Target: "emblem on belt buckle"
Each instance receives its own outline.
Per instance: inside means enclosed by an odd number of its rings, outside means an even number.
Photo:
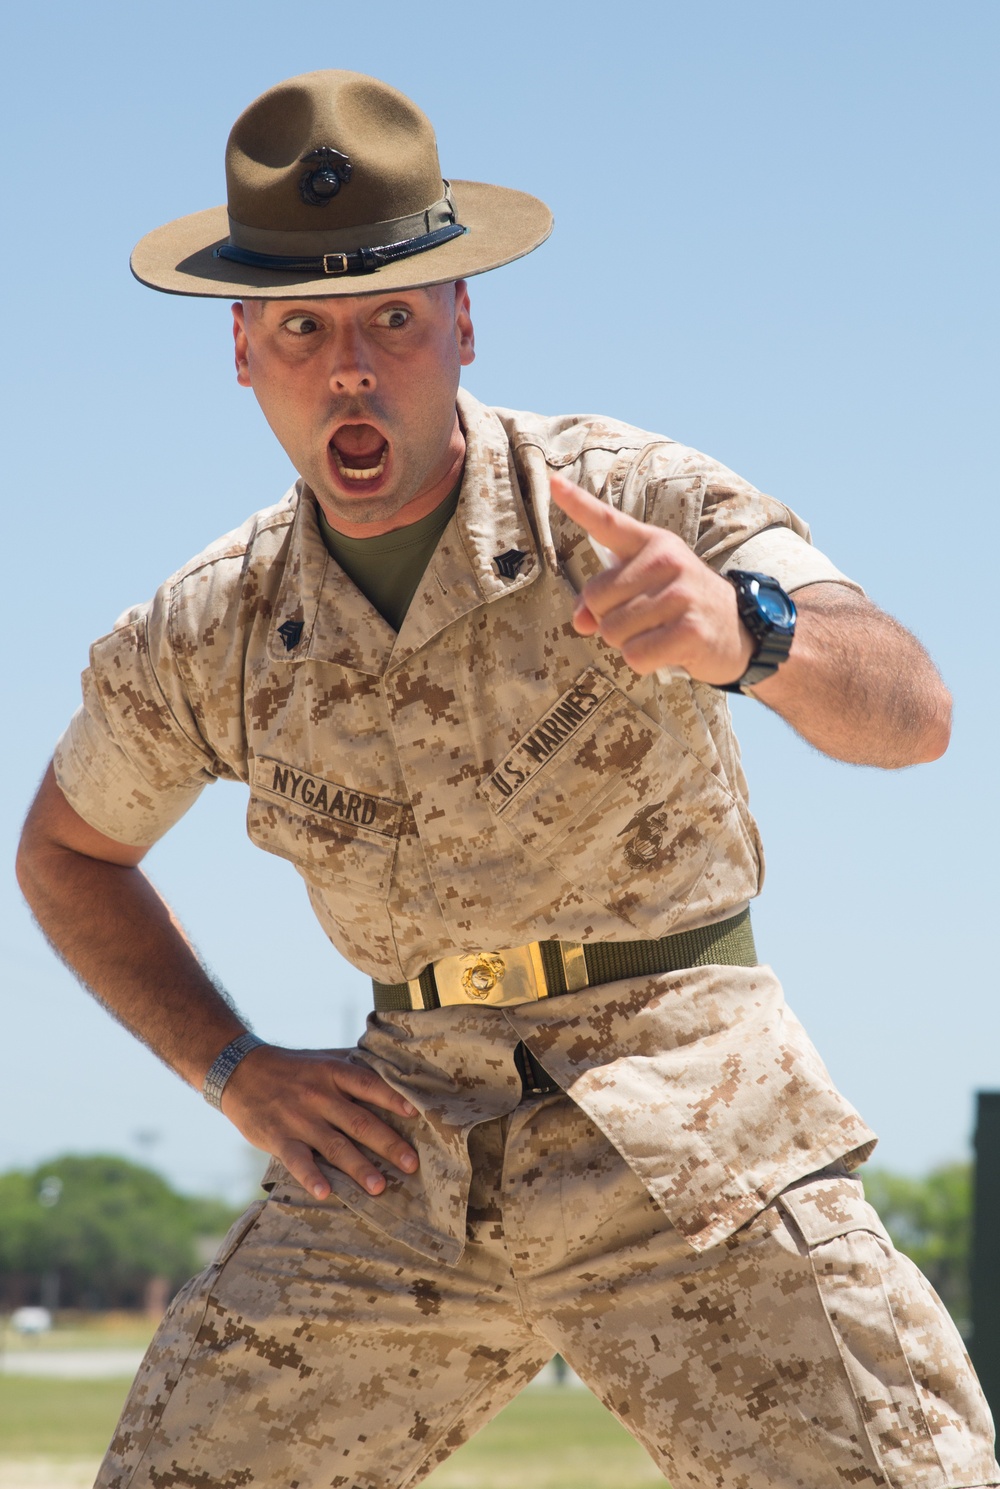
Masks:
[[[463,988],[470,998],[481,1000],[488,998],[493,989],[503,980],[506,970],[506,964],[499,955],[492,953],[480,953],[474,963],[463,972],[461,980]]]

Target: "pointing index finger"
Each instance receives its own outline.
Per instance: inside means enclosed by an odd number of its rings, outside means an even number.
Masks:
[[[648,534],[643,524],[602,502],[561,475],[553,474],[550,478],[550,487],[553,501],[592,538],[619,559],[627,560],[639,552]]]

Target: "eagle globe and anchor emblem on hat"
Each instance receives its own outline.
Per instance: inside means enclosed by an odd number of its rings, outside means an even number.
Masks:
[[[350,180],[353,172],[352,162],[346,155],[330,146],[324,145],[310,151],[301,157],[300,164],[313,164],[313,168],[305,172],[299,180],[299,190],[303,201],[310,205],[321,207],[326,206]]]

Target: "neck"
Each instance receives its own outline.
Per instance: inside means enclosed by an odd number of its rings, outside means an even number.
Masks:
[[[334,511],[318,496],[316,498],[330,527],[343,536],[353,538],[377,537],[414,524],[436,509],[449,496],[461,479],[466,452],[464,436],[459,434],[461,446],[453,450],[453,457],[444,475],[430,487],[413,498],[389,516],[371,521],[353,521],[345,517],[342,512]]]

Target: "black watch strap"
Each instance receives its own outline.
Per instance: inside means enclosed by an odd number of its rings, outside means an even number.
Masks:
[[[789,655],[795,632],[796,608],[790,597],[773,577],[752,571],[732,570],[725,575],[736,589],[739,616],[756,644],[748,666],[740,678],[728,684],[720,685],[720,690],[735,693],[772,677]]]

